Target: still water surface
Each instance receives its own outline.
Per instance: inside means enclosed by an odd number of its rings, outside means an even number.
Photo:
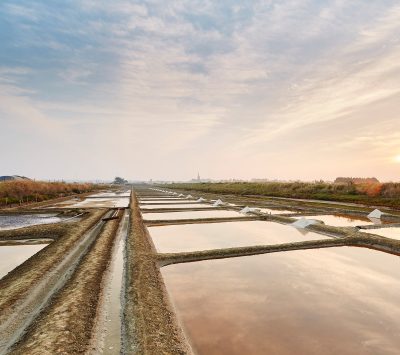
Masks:
[[[365,218],[348,215],[315,215],[311,216],[305,216],[304,218],[310,219],[314,219],[322,221],[327,225],[339,227],[352,227],[364,225],[370,225],[375,224],[371,220],[366,217]]]
[[[156,200],[152,200],[140,201],[140,205],[143,206],[145,206],[155,204],[162,204],[166,206],[168,205],[175,204],[180,204],[185,205],[192,204],[196,202],[196,200],[187,200],[183,199],[175,200],[162,200],[158,199]]]
[[[209,208],[213,207],[213,206],[209,204],[205,204],[200,203],[196,204],[166,204],[146,205],[141,205],[141,208],[148,209],[171,209],[169,208],[183,209],[181,210],[192,208]]]
[[[379,235],[384,237],[389,238],[400,240],[400,227],[391,227],[389,228],[373,229],[367,230],[362,231],[367,233]]]
[[[0,215],[0,230],[8,230],[20,228],[34,225],[45,224],[49,224],[61,222],[64,218],[57,217],[56,214],[21,214],[17,215]]]
[[[143,213],[143,219],[148,220],[167,220],[188,219],[194,219],[213,218],[236,217],[243,217],[243,215],[237,212],[233,211],[223,210],[211,211],[192,211],[184,212],[150,213]]]
[[[398,354],[400,347],[400,257],[361,248],[338,247],[329,249],[294,251],[237,258],[171,265],[161,269],[167,288],[194,348],[198,354],[286,354],[349,354]]]
[[[183,252],[221,248],[240,247],[257,245],[276,244],[309,240],[327,239],[328,237],[312,232],[308,232],[277,223],[260,221],[246,221],[244,222],[230,222],[206,224],[195,224],[160,226],[149,227],[149,232],[156,247],[157,251],[166,253],[171,252]]]
[[[4,246],[0,246],[0,279],[16,267],[22,263],[27,259],[38,252],[40,250],[49,244],[39,244],[37,245],[26,245]]]

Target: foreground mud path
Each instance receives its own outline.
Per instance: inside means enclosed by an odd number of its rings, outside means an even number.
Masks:
[[[99,221],[106,211],[93,211],[82,221],[70,226],[70,230],[64,235],[33,256],[0,280],[0,353],[7,353],[9,349],[19,338],[30,324],[47,304],[48,300],[63,286],[75,269],[80,259],[87,251],[104,222]]]
[[[83,258],[79,266],[67,283],[53,299],[50,304],[30,328],[20,342],[12,350],[13,354],[54,354],[58,353],[69,354],[85,353],[89,351],[90,339],[96,316],[99,296],[102,291],[102,279],[109,262],[116,233],[120,220],[111,220],[104,225],[93,246]]]
[[[188,354],[193,353],[180,328],[175,314],[171,306],[159,269],[157,261],[157,255],[142,220],[136,195],[131,196],[131,225],[128,236],[127,244],[126,267],[125,296],[125,306],[123,323],[124,347],[126,354]]]

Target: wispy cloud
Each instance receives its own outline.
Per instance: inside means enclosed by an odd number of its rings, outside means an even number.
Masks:
[[[400,148],[397,136],[390,133],[398,119],[392,104],[399,95],[400,63],[400,7],[396,1],[373,2],[332,0],[318,1],[194,1],[184,0],[167,2],[157,1],[73,1],[57,6],[41,0],[34,3],[23,0],[16,3],[7,0],[0,5],[0,30],[4,38],[0,45],[0,106],[2,122],[32,124],[65,136],[67,141],[77,147],[81,146],[93,153],[121,148],[124,152],[111,166],[122,164],[128,159],[141,164],[141,177],[162,177],[165,159],[171,159],[169,177],[185,177],[201,168],[211,175],[247,177],[270,174],[259,162],[266,161],[278,171],[281,167],[276,155],[306,157],[311,150],[303,145],[305,132],[312,132],[314,140],[327,141],[338,155],[345,149],[354,149],[345,161],[337,160],[338,169],[350,169],[350,160],[360,156],[359,146],[380,158]],[[307,172],[299,172],[299,163],[281,171],[289,177],[320,176],[319,168],[324,162],[322,153],[315,156],[316,165]],[[140,154],[144,146],[153,163],[147,164]],[[111,175],[106,166],[98,171],[101,176]],[[392,178],[390,166],[382,170],[385,177]],[[40,146],[40,134],[28,138]],[[86,148],[84,136],[90,135],[91,144]],[[61,156],[69,154],[66,149],[59,152]],[[86,166],[78,158],[76,166]],[[362,171],[370,172],[366,162]],[[136,170],[127,168],[126,172],[134,174]],[[381,138],[373,141],[374,134]]]

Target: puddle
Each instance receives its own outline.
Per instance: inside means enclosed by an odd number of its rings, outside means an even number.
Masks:
[[[4,246],[0,246],[0,279],[26,260],[30,257],[35,254],[49,244],[40,244],[38,245],[26,245]]]
[[[304,216],[304,218],[309,219],[314,219],[322,221],[327,225],[339,227],[354,227],[364,225],[372,225],[374,224],[370,219],[366,218],[347,215],[314,215],[312,216]]]
[[[17,215],[0,215],[0,230],[8,230],[20,228],[34,225],[45,224],[57,223],[62,221],[66,217],[61,218],[56,216],[56,214],[19,214]]]
[[[304,234],[297,229],[276,223],[261,221],[247,221],[243,222],[227,222],[208,224],[192,224],[148,227],[151,236],[157,251],[162,253],[179,252],[186,252],[222,248],[239,247],[259,245],[277,244],[302,241],[307,240],[314,240],[327,239],[326,236],[311,232]]]
[[[121,351],[121,308],[121,297],[123,281],[123,272],[124,256],[125,240],[128,228],[129,220],[129,214],[125,212],[122,219],[116,242],[117,242],[116,249],[113,256],[112,263],[110,268],[109,279],[107,283],[107,294],[104,307],[104,311],[103,328],[102,332],[104,335],[103,344],[101,354],[119,354]]]
[[[379,235],[384,237],[389,238],[400,240],[400,227],[388,227],[390,228],[372,229],[363,230],[360,232],[365,232],[367,233]]]
[[[286,354],[397,354],[400,347],[400,257],[361,248],[342,247],[327,249],[293,251],[237,258],[171,265],[161,269],[169,293],[189,339],[197,354]]]
[[[150,209],[163,209],[176,208],[180,209],[199,208],[210,208],[214,206],[207,204],[203,204],[199,203],[197,204],[167,204],[145,205],[141,205],[141,208]]]
[[[236,217],[243,217],[243,215],[237,212],[233,211],[227,211],[221,210],[215,211],[209,210],[211,211],[199,211],[177,212],[151,213],[147,213],[143,214],[143,219],[148,220],[167,220],[188,219],[194,219],[213,218]]]

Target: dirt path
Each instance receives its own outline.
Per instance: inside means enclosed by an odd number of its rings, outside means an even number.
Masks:
[[[98,220],[104,215],[100,210],[93,213],[84,221],[71,228],[71,232],[46,247],[15,269],[0,281],[0,353],[5,353],[19,338],[30,324],[47,304],[52,295],[63,286],[75,269],[80,260],[88,250],[104,223]]]
[[[53,298],[50,305],[44,311],[30,328],[22,339],[12,350],[12,354],[54,354],[58,353],[75,354],[87,352],[96,315],[99,296],[101,292],[103,274],[108,265],[119,220],[113,220],[106,223],[102,222],[100,226],[103,230],[96,237],[93,245],[80,262],[79,266],[65,285]]]
[[[192,352],[179,325],[175,314],[172,308],[158,267],[155,249],[147,232],[141,216],[136,196],[132,196],[131,203],[131,226],[128,236],[127,244],[125,294],[126,301],[124,315],[124,348],[126,354],[188,354]]]

